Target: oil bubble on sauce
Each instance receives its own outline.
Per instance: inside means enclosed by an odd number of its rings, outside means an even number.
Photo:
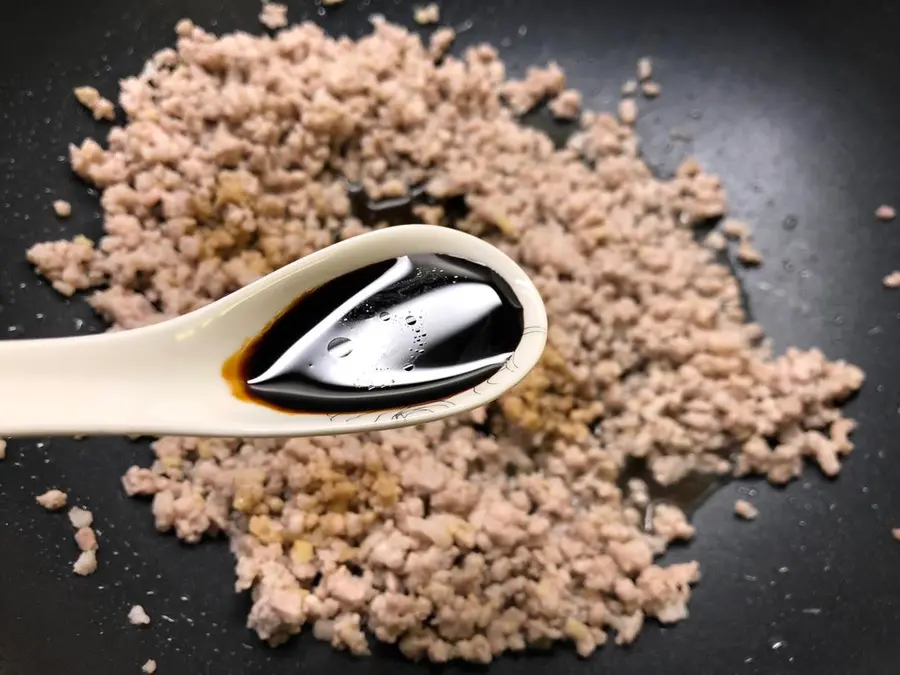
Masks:
[[[350,339],[343,337],[336,337],[329,342],[327,346],[327,350],[329,354],[337,358],[342,358],[347,356],[352,353],[353,348]]]

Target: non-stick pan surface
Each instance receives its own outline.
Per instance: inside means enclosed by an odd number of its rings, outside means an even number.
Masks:
[[[604,647],[592,660],[580,661],[569,649],[500,660],[490,668],[494,673],[615,673],[619,675],[890,674],[900,673],[900,543],[891,539],[891,527],[900,525],[900,293],[881,288],[881,276],[900,267],[900,222],[881,224],[872,215],[879,203],[900,202],[900,6],[888,0],[725,2],[718,0],[443,0],[442,14],[451,25],[466,27],[456,46],[487,40],[498,44],[513,73],[532,63],[557,59],[591,107],[611,107],[639,55],[653,54],[664,95],[646,108],[639,125],[646,157],[664,173],[689,152],[725,179],[734,214],[752,220],[766,263],[760,270],[741,272],[753,312],[777,347],[819,345],[832,357],[845,357],[867,369],[870,379],[849,412],[859,420],[858,449],[834,483],[812,470],[782,491],[760,482],[727,485],[703,504],[694,517],[700,533],[692,546],[672,551],[667,559],[699,558],[704,570],[686,622],[670,629],[649,626],[632,648]],[[160,675],[273,675],[293,673],[402,674],[424,671],[388,649],[359,661],[305,637],[276,650],[263,647],[243,625],[249,600],[232,592],[231,558],[223,542],[187,547],[154,532],[147,504],[124,497],[118,478],[131,463],[148,461],[147,444],[117,439],[83,441],[25,439],[13,441],[0,470],[0,675],[98,675],[136,673],[147,658],[157,659]],[[101,331],[102,327],[80,300],[63,301],[33,274],[23,255],[34,241],[101,232],[97,195],[72,176],[64,159],[67,143],[103,132],[73,100],[72,86],[92,83],[111,96],[119,78],[137,72],[150,53],[172,42],[174,22],[185,15],[216,31],[257,30],[258,0],[6,0],[0,4],[0,330],[3,340]],[[75,501],[95,510],[102,541],[100,571],[85,579],[71,574],[74,546],[66,517],[49,515],[33,503],[35,495],[54,484],[69,489]],[[411,4],[386,1],[351,0],[324,13],[312,0],[289,0],[292,19],[313,18],[334,33],[363,34],[372,11],[411,25]],[[731,504],[748,488],[758,490],[759,520],[749,524],[736,521]],[[155,622],[143,631],[129,625],[125,614],[135,602],[145,605]],[[49,206],[56,196],[73,202],[73,218],[58,222]],[[670,138],[673,126],[691,132],[690,143]]]

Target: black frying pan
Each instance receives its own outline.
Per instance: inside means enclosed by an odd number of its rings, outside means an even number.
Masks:
[[[631,649],[607,646],[589,661],[579,661],[567,647],[534,656],[501,659],[490,668],[494,673],[605,672],[618,675],[893,674],[900,672],[900,543],[892,540],[889,528],[900,525],[900,352],[900,293],[881,289],[881,276],[900,267],[900,223],[879,224],[871,214],[882,201],[900,203],[900,6],[888,0],[725,2],[718,0],[443,0],[442,13],[451,24],[472,23],[456,45],[511,39],[501,51],[514,73],[534,62],[558,59],[590,107],[611,107],[637,56],[653,54],[664,93],[638,124],[645,154],[660,171],[668,171],[689,151],[725,178],[734,212],[754,222],[766,265],[743,275],[752,310],[778,347],[816,345],[865,367],[870,379],[849,412],[859,420],[858,449],[836,482],[824,480],[813,470],[783,491],[759,482],[726,486],[705,502],[694,515],[700,533],[691,547],[671,551],[668,560],[699,558],[705,575],[692,600],[690,620],[668,630],[650,626]],[[157,659],[160,675],[326,673],[414,673],[428,668],[407,663],[388,648],[359,661],[305,637],[276,650],[263,647],[243,626],[249,602],[231,592],[232,562],[224,542],[187,547],[154,532],[147,504],[124,497],[118,479],[130,464],[149,460],[146,445],[117,439],[84,441],[25,439],[13,441],[0,474],[0,675],[98,675],[136,673],[147,658]],[[257,30],[259,0],[6,0],[0,4],[0,332],[3,338],[58,336],[103,330],[81,301],[64,302],[30,271],[23,253],[35,241],[101,231],[97,198],[59,160],[69,143],[100,132],[70,94],[75,85],[94,84],[110,95],[118,78],[137,72],[148,55],[172,41],[174,22],[185,15],[216,31]],[[34,495],[57,484],[96,512],[103,543],[99,573],[83,580],[70,573],[75,549],[66,517],[49,515],[34,504]],[[292,19],[315,18],[330,30],[360,35],[372,10],[410,25],[411,4],[392,1],[349,0],[322,18],[311,0],[288,0]],[[747,525],[733,518],[731,504],[746,489],[759,490],[760,519]],[[141,602],[156,620],[142,631],[127,624],[127,609]],[[74,217],[60,222],[51,213],[49,192],[74,203]],[[686,127],[695,139],[689,143],[671,140],[671,127]]]

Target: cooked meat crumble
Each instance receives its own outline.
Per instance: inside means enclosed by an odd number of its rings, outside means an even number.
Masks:
[[[459,197],[467,212],[453,224],[498,246],[529,271],[545,300],[550,320],[547,353],[524,382],[489,409],[414,428],[348,436],[283,440],[163,438],[153,443],[153,464],[129,469],[122,481],[127,494],[152,496],[156,527],[191,543],[224,532],[236,558],[236,589],[253,593],[248,625],[273,646],[308,627],[316,637],[357,654],[369,653],[367,635],[396,644],[409,659],[489,661],[497,654],[566,640],[584,657],[609,640],[630,644],[649,617],[668,624],[686,618],[691,585],[700,579],[697,562],[667,566],[656,561],[671,542],[692,537],[695,531],[676,505],[657,505],[646,522],[647,487],[639,482],[619,487],[628,461],[639,461],[664,485],[694,473],[762,475],[779,484],[799,476],[806,457],[832,476],[853,446],[838,404],[863,384],[862,371],[813,349],[772,356],[741,308],[738,283],[707,246],[694,242],[692,228],[727,213],[722,183],[689,158],[669,180],[656,177],[638,154],[635,99],[623,99],[616,114],[584,112],[557,64],[531,69],[522,80],[510,80],[493,46],[477,45],[458,57],[444,55],[455,34],[440,28],[429,43],[376,16],[373,33],[356,41],[332,38],[308,22],[262,38],[240,33],[218,37],[183,19],[177,26],[177,47],[156,53],[140,75],[122,80],[119,101],[128,121],[111,129],[103,145],[90,138],[70,148],[73,171],[102,190],[105,234],[97,244],[83,238],[34,245],[27,258],[65,294],[89,290],[89,304],[117,330],[152,324],[196,309],[316,249],[369,229],[352,211],[345,183],[359,184],[371,199],[401,196],[421,184],[432,202],[416,208],[429,222],[449,224],[442,202]],[[517,118],[546,99],[579,118],[579,129],[563,149]],[[722,228],[749,246],[745,230]],[[75,567],[91,568],[91,548]],[[647,87],[650,61],[637,74]]]

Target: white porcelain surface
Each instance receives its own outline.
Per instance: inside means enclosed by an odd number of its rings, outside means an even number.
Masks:
[[[517,384],[538,361],[546,341],[547,320],[543,302],[528,276],[504,253],[475,237],[449,228],[426,225],[405,225],[363,234],[311,254],[200,310],[160,324],[124,332],[45,340],[9,340],[0,342],[0,436],[129,434],[268,437],[325,435],[391,428],[430,421],[482,406]],[[518,347],[502,369],[485,382],[449,398],[424,405],[354,414],[318,415],[282,412],[234,397],[221,372],[223,363],[300,294],[350,271],[381,260],[417,253],[439,253],[462,257],[492,268],[509,283],[524,309],[524,333]]]

